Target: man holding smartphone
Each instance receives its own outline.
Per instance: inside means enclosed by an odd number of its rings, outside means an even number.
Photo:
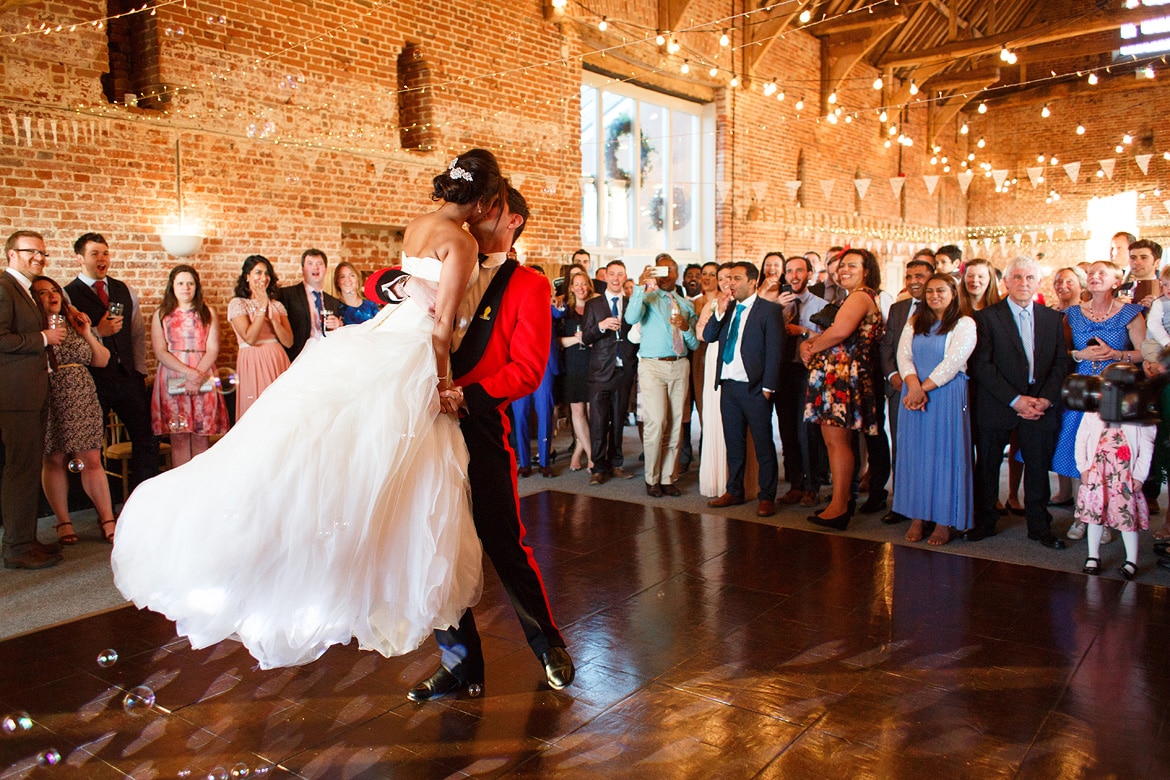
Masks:
[[[104,418],[112,408],[123,424],[132,444],[130,489],[157,474],[159,470],[159,441],[152,431],[149,395],[145,385],[146,371],[146,347],[145,324],[140,312],[137,295],[126,283],[107,275],[111,263],[108,243],[102,235],[91,232],[81,235],[73,245],[81,271],[64,289],[75,307],[86,314],[93,324],[94,331],[111,353],[109,363],[103,368],[89,367],[95,383]]]

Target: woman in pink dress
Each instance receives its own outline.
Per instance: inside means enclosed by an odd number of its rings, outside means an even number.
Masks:
[[[219,325],[214,313],[204,301],[198,272],[191,265],[178,265],[170,273],[161,305],[152,320],[152,346],[158,365],[151,406],[153,432],[157,435],[169,434],[173,466],[181,465],[208,448],[211,435],[226,433],[228,426],[226,406],[213,380],[220,339]]]
[[[237,376],[238,382],[236,419],[240,419],[264,389],[289,367],[290,363],[284,348],[292,344],[293,336],[285,307],[276,299],[278,280],[268,259],[259,255],[250,255],[245,261],[235,289],[235,297],[229,302],[228,318],[238,338]]]

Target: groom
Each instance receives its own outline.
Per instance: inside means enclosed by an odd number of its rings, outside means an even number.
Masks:
[[[451,355],[455,389],[444,393],[444,403],[467,408],[460,422],[469,453],[468,469],[474,521],[484,549],[514,606],[530,647],[543,665],[549,686],[559,691],[573,682],[575,669],[553,617],[538,565],[524,539],[526,531],[519,516],[515,455],[508,443],[509,424],[505,413],[511,402],[533,392],[539,385],[547,363],[552,329],[547,280],[505,256],[523,230],[529,214],[524,197],[510,185],[498,218],[490,216],[471,228],[482,252],[479,278],[469,290],[461,314],[468,303],[474,304],[474,316],[459,349]],[[472,610],[468,609],[454,628],[434,632],[441,651],[441,666],[429,677],[407,693],[412,701],[427,701],[461,691],[474,698],[483,694],[484,657]],[[366,288],[379,286],[374,277]]]

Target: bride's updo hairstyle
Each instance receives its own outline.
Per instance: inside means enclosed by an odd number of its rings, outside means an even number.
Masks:
[[[479,203],[486,210],[496,203],[506,192],[506,182],[501,173],[497,162],[492,152],[482,149],[471,149],[461,154],[453,160],[445,171],[433,178],[432,200],[440,200],[460,205]]]

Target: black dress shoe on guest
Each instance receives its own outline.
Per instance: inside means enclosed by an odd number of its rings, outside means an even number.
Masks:
[[[660,487],[662,493],[667,496],[672,497],[678,497],[682,495],[681,491],[675,484],[672,483],[668,484],[661,484]]]
[[[565,648],[559,647],[553,647],[541,656],[540,660],[544,668],[548,685],[555,690],[562,690],[573,682],[575,675],[575,671],[573,663]]]
[[[900,513],[899,513],[893,511],[889,512],[881,518],[881,523],[888,525],[898,524],[909,520],[910,518]]]
[[[647,484],[646,489],[647,495],[651,497],[658,498],[662,497],[664,494],[663,487],[658,484]]]
[[[407,696],[411,701],[420,702],[430,701],[454,693],[464,693],[472,699],[483,695],[483,681],[467,682],[462,681],[451,672],[441,665],[430,677],[419,683],[408,692]]]
[[[967,541],[976,542],[996,535],[996,529],[992,527],[977,526],[965,532],[965,538]]]
[[[525,478],[531,476],[534,470],[531,467],[523,466],[518,468],[518,476]]]
[[[554,472],[550,466],[545,466],[540,468],[541,476],[547,478],[551,478],[555,476]]]
[[[1027,538],[1037,541],[1044,546],[1052,549],[1059,550],[1066,549],[1067,544],[1050,532],[1046,534],[1037,534],[1029,533]]]

